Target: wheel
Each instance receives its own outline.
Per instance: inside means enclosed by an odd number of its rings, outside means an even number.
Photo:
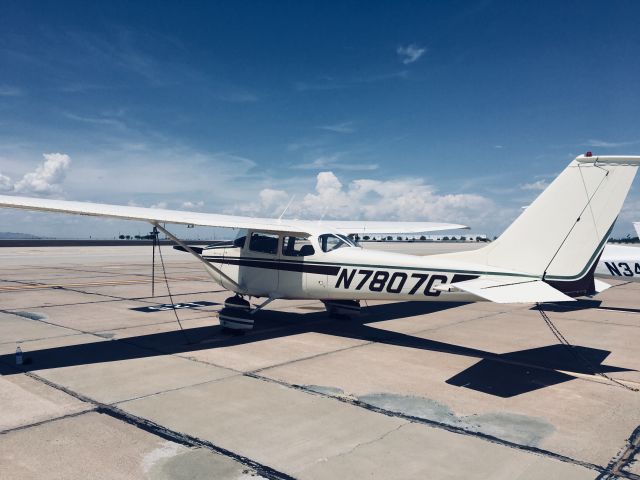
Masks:
[[[229,330],[234,332],[251,330],[253,328],[254,322],[253,316],[251,315],[250,311],[239,308],[232,308],[226,307],[219,311],[220,324],[224,330]]]

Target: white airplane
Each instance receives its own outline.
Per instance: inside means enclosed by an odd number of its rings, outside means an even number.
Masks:
[[[213,280],[234,293],[219,314],[221,325],[229,329],[246,330],[253,327],[255,313],[275,299],[317,299],[322,301],[331,315],[346,315],[359,312],[361,299],[465,302],[482,300],[503,303],[535,303],[573,301],[575,296],[592,295],[609,287],[594,277],[594,270],[640,164],[640,156],[592,156],[588,153],[577,157],[511,225],[497,240],[478,250],[426,256],[420,256],[368,250],[356,246],[348,237],[348,233],[415,233],[460,227],[452,224],[373,222],[322,222],[241,217],[0,195],[0,206],[4,207],[148,221],[203,263]],[[164,228],[166,223],[201,225],[242,229],[241,233],[233,242],[202,249],[189,247]],[[266,298],[262,304],[252,307],[247,298]]]
[[[606,246],[594,274],[601,277],[615,278],[630,281],[640,281],[640,247],[636,246],[616,245],[610,244]],[[634,227],[640,238],[640,222],[635,222]]]

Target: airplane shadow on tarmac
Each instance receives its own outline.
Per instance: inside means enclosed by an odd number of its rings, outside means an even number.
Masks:
[[[552,304],[546,305],[544,309],[546,311],[561,312],[577,311],[589,309],[592,309],[604,311],[616,311],[630,313],[640,313],[640,309],[623,307],[611,307],[609,306],[601,307],[602,302],[601,300],[581,299],[575,302],[559,304]],[[537,309],[535,306],[532,310]]]
[[[0,355],[0,376],[24,372],[183,353],[250,343],[309,332],[313,332],[385,344],[457,355],[479,359],[477,363],[447,380],[448,384],[471,389],[502,398],[512,397],[575,379],[571,373],[588,374],[630,371],[626,369],[601,364],[612,352],[583,346],[570,347],[558,344],[500,354],[376,328],[369,325],[377,322],[431,313],[460,306],[460,304],[414,302],[398,302],[364,308],[362,317],[348,320],[330,319],[324,310],[305,314],[267,310],[262,311],[256,316],[255,327],[251,332],[241,336],[224,333],[219,326],[203,327],[116,339],[25,352],[25,365],[15,367],[15,355]]]

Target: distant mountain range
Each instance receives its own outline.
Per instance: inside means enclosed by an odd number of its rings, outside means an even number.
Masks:
[[[5,239],[40,239],[43,237],[40,237],[30,234],[23,233],[7,232],[0,232],[0,240]]]

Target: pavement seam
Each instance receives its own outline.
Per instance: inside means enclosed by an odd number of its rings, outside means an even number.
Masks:
[[[169,441],[191,447],[199,447],[206,448],[218,454],[231,458],[239,463],[256,471],[260,475],[271,480],[296,480],[292,476],[239,454],[202,439],[170,429],[150,420],[132,414],[112,405],[105,404],[63,386],[50,381],[45,378],[28,371],[25,375],[46,385],[56,389],[86,403],[93,405],[94,409],[89,411],[105,414],[115,419],[129,424],[137,428]]]
[[[610,462],[605,469],[595,480],[612,480],[621,476],[634,480],[640,480],[640,476],[623,470],[633,463],[637,454],[640,453],[640,426],[637,426],[625,443],[625,445]]]
[[[84,332],[78,331],[72,328],[52,323],[51,325],[72,330],[74,332],[66,335],[56,335],[47,337],[31,338],[18,341],[0,342],[0,346],[4,345],[17,343],[24,344],[37,341],[70,337],[75,336],[79,336],[85,334]],[[106,333],[134,328],[139,328],[169,324],[175,324],[175,320],[171,320],[169,321],[165,321],[125,327],[121,327],[105,330],[101,330],[89,334],[108,340],[113,340],[110,338],[102,336],[105,332]],[[182,321],[186,323],[197,320],[200,320],[208,317],[208,315],[204,315],[183,320]],[[13,313],[11,312],[1,312],[4,313]]]
[[[52,326],[54,326],[76,332],[81,332],[80,330],[69,327],[64,326],[50,322],[40,318],[32,318],[28,317],[20,313],[25,313],[24,310],[13,311],[2,309],[0,309],[0,313],[4,313],[10,315],[16,316],[26,320],[35,321]],[[81,333],[86,333],[85,331]],[[69,334],[72,335],[74,334]],[[14,342],[9,342],[12,343]]]
[[[242,375],[239,373],[235,373],[232,375],[196,383],[168,389],[139,396],[117,401],[112,402],[104,405],[112,406],[117,408],[116,405],[120,405],[134,401],[142,399],[148,398],[167,393],[179,391],[188,388],[197,387],[201,386],[215,383],[232,378],[236,378]]]
[[[85,295],[108,297],[108,300],[99,300],[83,302],[78,302],[62,304],[55,304],[37,305],[25,306],[13,308],[13,310],[21,309],[23,310],[40,308],[42,309],[46,308],[85,305],[105,303],[124,301],[138,302],[152,305],[157,304],[159,299],[169,297],[166,295],[161,295],[154,297],[149,296],[139,297],[122,297],[100,293],[88,292],[80,290],[67,288],[56,288],[56,290],[64,290]],[[191,295],[197,295],[215,293],[220,293],[220,291],[200,291],[196,292],[179,293],[172,296],[176,297]],[[6,292],[0,292],[1,294]]]
[[[112,340],[100,335],[102,333],[142,327],[162,325],[176,323],[172,320],[145,324],[128,327],[122,327],[106,330],[94,331],[86,331],[39,319],[30,318],[20,314],[21,310],[17,312],[13,311],[0,309],[0,313],[3,313],[34,321],[65,329],[75,332],[67,335],[58,335],[50,337],[45,337],[34,339],[29,339],[18,342],[0,342],[0,346],[11,343],[23,343],[52,338],[61,338],[83,335],[88,335],[97,337],[103,340]],[[133,342],[127,342],[126,339],[118,339],[118,341],[141,348],[161,353],[165,355],[176,355],[163,352],[159,350],[137,344]],[[208,314],[184,320],[186,322],[208,318]],[[198,310],[196,311],[204,311],[212,313],[216,313],[218,311]]]
[[[0,435],[3,435],[18,431],[25,430],[31,428],[40,426],[45,424],[79,416],[92,412],[96,411],[96,407],[93,405],[88,408],[84,410],[55,417],[46,419],[41,421],[30,423],[7,429],[0,431]]]
[[[470,431],[463,428],[419,417],[412,416],[378,407],[348,396],[336,396],[316,391],[301,385],[292,384],[260,375],[248,373],[244,376],[276,384],[313,395],[331,399],[373,412],[396,418],[400,418],[412,423],[422,424],[432,428],[441,429],[453,433],[477,438],[492,443],[537,455],[580,466],[602,473],[606,471],[605,467],[573,458],[554,452],[536,447],[518,444],[495,436],[480,432]],[[619,471],[618,475],[633,480],[638,480],[634,474]]]
[[[572,321],[580,323],[588,323],[601,325],[612,326],[628,327],[635,328],[640,328],[640,325],[634,325],[622,323],[608,322],[595,320],[585,319],[581,319],[573,317],[563,317],[557,318],[557,316],[554,320],[555,324],[556,323],[564,321]],[[640,315],[640,313],[628,312],[623,312],[615,310],[607,310],[607,312],[612,313],[620,313],[628,315]]]

